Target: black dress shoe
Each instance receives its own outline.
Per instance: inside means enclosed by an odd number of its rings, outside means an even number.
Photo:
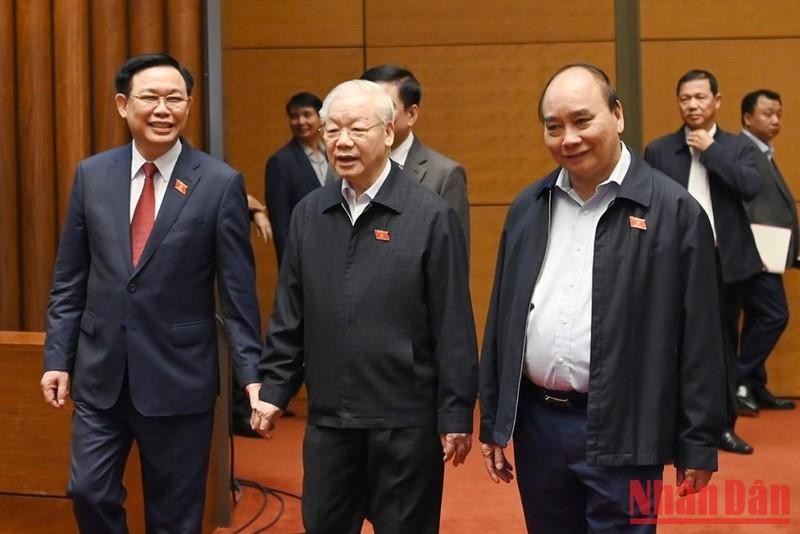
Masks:
[[[757,417],[759,414],[759,406],[753,399],[748,396],[741,396],[737,395],[736,400],[737,410],[737,414],[742,416]]]
[[[792,410],[796,407],[795,402],[789,399],[779,398],[775,397],[766,387],[755,387],[751,389],[752,395],[759,408],[769,410]]]
[[[752,454],[754,450],[753,447],[736,434],[733,430],[727,430],[723,432],[719,446],[719,448],[725,451],[740,454]]]

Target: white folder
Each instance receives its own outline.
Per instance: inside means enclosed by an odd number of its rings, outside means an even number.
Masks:
[[[767,272],[774,273],[783,273],[785,270],[792,231],[788,228],[754,223],[751,226],[756,245],[763,264]]]

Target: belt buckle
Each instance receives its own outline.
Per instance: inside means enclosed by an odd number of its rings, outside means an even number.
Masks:
[[[545,393],[544,398],[545,402],[552,405],[563,408],[571,408],[573,403],[568,399],[551,396]]]

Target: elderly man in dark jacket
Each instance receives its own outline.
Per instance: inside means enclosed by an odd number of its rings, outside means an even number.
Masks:
[[[630,152],[619,139],[624,124],[622,108],[603,71],[591,65],[571,65],[559,70],[547,85],[540,103],[546,145],[560,167],[521,193],[510,207],[502,235],[480,366],[481,447],[491,479],[509,481],[513,476],[504,449],[513,436],[518,480],[528,530],[536,532],[652,532],[655,524],[631,524],[638,512],[629,508],[629,485],[662,480],[663,464],[675,463],[678,483],[688,492],[702,488],[717,468],[717,439],[722,426],[722,354],[716,291],[713,240],[709,221],[698,203],[683,189]]]

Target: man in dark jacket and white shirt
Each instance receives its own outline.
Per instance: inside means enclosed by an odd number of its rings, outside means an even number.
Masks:
[[[663,464],[675,463],[677,483],[689,492],[704,487],[717,467],[717,439],[722,427],[722,355],[711,226],[701,207],[685,190],[636,156],[618,139],[624,125],[622,107],[604,72],[592,65],[569,65],[558,71],[546,86],[539,104],[545,144],[560,167],[522,192],[511,206],[503,229],[480,366],[481,450],[490,476],[495,482],[513,479],[504,449],[513,436],[517,475],[528,531],[540,533],[655,532],[655,509],[631,509],[630,488],[637,483],[643,487],[662,481]]]
[[[394,113],[390,97],[374,82],[355,79],[337,86],[326,98],[321,111],[327,153],[341,180],[313,191],[297,204],[291,219],[286,252],[283,259],[261,367],[265,376],[252,426],[266,435],[305,375],[309,398],[308,423],[304,442],[303,519],[307,533],[359,533],[365,517],[371,521],[377,534],[396,532],[420,534],[438,532],[444,462],[462,463],[471,448],[472,416],[477,389],[477,350],[468,284],[466,244],[455,210],[438,196],[413,181],[388,157],[394,134]]]

